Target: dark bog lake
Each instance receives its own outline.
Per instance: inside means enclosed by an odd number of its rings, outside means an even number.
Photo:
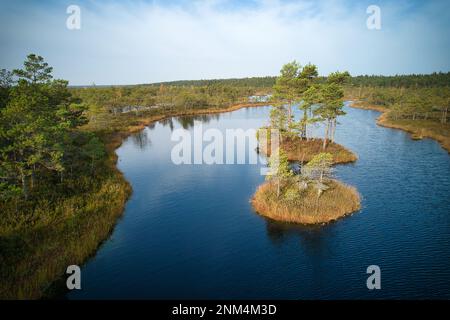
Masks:
[[[66,295],[71,299],[123,298],[164,299],[231,298],[318,299],[433,298],[450,298],[450,155],[433,140],[414,141],[403,131],[379,127],[375,122],[379,112],[346,108],[347,115],[341,119],[336,132],[336,140],[359,155],[357,163],[335,167],[336,177],[356,187],[362,196],[362,210],[350,216],[324,226],[308,227],[274,222],[257,215],[248,202],[259,184],[265,181],[259,170],[264,164],[204,165],[175,165],[171,160],[171,149],[177,142],[171,141],[171,130],[183,127],[193,132],[194,118],[177,118],[159,122],[128,138],[117,151],[119,158],[118,166],[133,187],[133,193],[111,236],[82,268],[82,290],[74,290]],[[234,112],[195,118],[202,123],[203,129],[216,128],[223,131],[228,128],[256,129],[267,123],[270,107],[245,108]],[[381,290],[367,290],[368,265],[378,265],[381,269]],[[316,128],[313,134],[322,135],[322,128]]]

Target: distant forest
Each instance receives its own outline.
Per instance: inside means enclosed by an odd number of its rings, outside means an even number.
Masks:
[[[377,75],[364,75],[354,76],[350,78],[349,84],[354,86],[387,87],[403,87],[407,88],[414,87],[444,87],[450,85],[450,72],[444,73],[440,72],[425,75],[420,74],[385,76]],[[151,86],[158,86],[162,85],[173,86],[200,86],[223,85],[238,87],[248,87],[267,88],[272,87],[275,83],[276,77],[265,76],[267,77],[259,77],[223,79],[199,80],[184,80],[165,82],[161,82],[149,84]],[[325,81],[326,77],[319,77],[319,81]]]

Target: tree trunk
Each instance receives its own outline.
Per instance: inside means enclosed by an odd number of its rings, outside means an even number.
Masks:
[[[327,141],[329,133],[329,131],[330,121],[328,120],[326,125],[326,129],[325,134],[323,141],[323,150],[325,150],[327,145]]]
[[[23,195],[26,201],[28,198],[28,188],[25,174],[22,173],[21,175],[21,179],[22,189]]]
[[[288,114],[287,131],[290,132],[291,130],[291,125],[292,109],[291,102],[289,102],[288,109]]]
[[[330,122],[329,137],[329,141],[332,142],[333,138],[333,128],[334,124],[332,120]]]
[[[307,120],[308,114],[307,116],[307,111],[308,110],[304,109],[303,121],[304,121],[302,125],[302,129],[301,136],[302,140],[307,140]]]
[[[331,131],[332,129],[331,134],[331,142],[334,142],[335,137],[335,133],[336,129],[337,121],[335,118],[333,121]]]

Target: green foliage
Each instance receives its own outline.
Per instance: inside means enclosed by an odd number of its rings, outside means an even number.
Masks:
[[[95,136],[92,136],[84,147],[83,149],[84,153],[91,161],[91,171],[94,171],[95,166],[96,162],[101,161],[104,157],[106,153],[105,154],[105,149],[103,144],[99,138]]]
[[[186,80],[166,82],[157,83],[149,84],[152,86],[159,87],[160,85],[169,86],[194,87],[205,87],[215,85],[234,87],[242,87],[265,88],[269,88],[273,86],[275,82],[275,77],[266,76],[268,77],[262,77],[242,78],[238,79],[234,78],[230,79],[223,79],[201,80]]]
[[[151,85],[128,86],[112,87],[95,87],[71,88],[72,95],[82,101],[89,107],[87,114],[90,121],[89,125],[96,130],[109,130],[113,131],[116,129],[112,126],[116,120],[120,123],[120,117],[126,117],[126,109],[131,107],[136,110],[135,115],[152,115],[182,112],[186,113],[200,109],[216,108],[218,109],[230,107],[231,105],[249,103],[249,96],[260,93],[259,89],[255,87],[238,86],[232,86],[225,83],[217,83],[213,82],[203,86],[199,86]]]
[[[336,118],[345,114],[342,109],[344,93],[343,86],[350,78],[349,72],[335,72],[330,74],[325,80],[318,78],[318,73],[316,65],[308,64],[303,67],[297,62],[293,61],[283,66],[274,86],[274,97],[278,100],[279,104],[275,105],[272,110],[270,116],[271,126],[283,132],[288,136],[293,136],[298,135],[303,139],[307,139],[307,131],[308,125],[321,121],[326,122],[326,130],[323,148],[325,148],[327,143],[327,139],[334,140],[334,133],[337,122]],[[303,116],[297,123],[292,115],[291,109],[294,104],[298,104],[299,108],[303,111]]]
[[[350,76],[349,72],[345,71],[343,72],[334,72],[329,74],[327,78],[327,83],[333,83],[339,85],[343,85],[347,83],[350,79],[351,76]]]
[[[53,78],[51,74],[53,68],[48,66],[48,63],[44,62],[43,57],[33,54],[27,55],[27,59],[24,63],[24,69],[18,69],[14,70],[14,74],[15,74],[21,79],[25,81],[29,82],[33,84],[38,83],[44,83],[49,81]]]
[[[285,152],[281,148],[278,152],[274,151],[269,160],[270,171],[266,178],[269,180],[274,179],[285,179],[291,177],[293,174],[290,168],[288,158]]]
[[[352,77],[350,80],[350,85],[357,87],[371,87],[394,88],[416,88],[447,87],[450,82],[450,72],[444,73],[440,72],[426,75],[421,74],[403,75],[388,76],[374,75],[363,75]]]
[[[274,86],[275,96],[281,100],[286,102],[291,103],[298,99],[304,88],[305,79],[302,75],[302,69],[300,64],[296,61],[292,61],[292,62],[285,64],[280,71],[280,76],[278,77]]]
[[[52,80],[51,70],[41,57],[34,55],[29,55],[23,70],[14,70],[19,77],[18,85],[10,89],[9,100],[6,106],[1,110],[0,131],[1,136],[0,149],[0,169],[2,173],[2,183],[21,188],[26,199],[29,194],[29,189],[33,187],[36,180],[54,174],[60,174],[67,169],[69,159],[64,158],[71,146],[71,130],[86,122],[83,114],[85,107],[79,104],[74,104],[67,86],[67,81],[59,80]]]
[[[270,124],[271,128],[280,130],[282,132],[287,130],[287,120],[288,116],[286,107],[277,105],[272,107],[270,113]]]
[[[103,140],[99,134],[81,129],[87,122],[86,112],[90,106],[72,95],[65,80],[53,80],[50,67],[37,55],[29,55],[22,70],[14,70],[19,79],[16,85],[10,78],[11,73],[1,71],[1,88],[7,90],[7,99],[0,112],[0,298],[40,298],[48,285],[62,274],[69,263],[80,263],[93,252],[99,243],[107,236],[121,212],[130,188],[121,175],[114,167],[113,157],[108,158]]]
[[[312,158],[302,169],[302,175],[309,179],[316,180],[322,182],[324,178],[328,178],[331,176],[332,170],[333,158],[332,154],[328,153],[320,153]]]
[[[318,103],[318,107],[313,112],[320,117],[324,121],[330,121],[336,118],[341,115],[345,115],[345,112],[341,109],[343,109],[343,100],[344,94],[343,90],[341,86],[335,83],[327,83],[322,85],[320,89],[320,103]]]
[[[421,74],[387,76],[375,75],[364,75],[354,76],[348,79],[348,85],[355,87],[367,87],[402,88],[420,88],[443,87],[448,86],[450,82],[450,72],[444,73],[440,72],[425,75]],[[213,84],[228,85],[234,87],[247,87],[268,88],[273,87],[276,81],[276,77],[272,77],[261,77],[234,79],[193,80],[187,80],[167,82],[150,84],[149,86],[153,86],[158,87],[162,84],[166,86],[179,86],[183,87],[200,86],[207,86]],[[317,82],[322,83],[326,81],[326,77],[319,77],[317,77]]]
[[[308,122],[308,112],[311,107],[312,103],[316,98],[312,97],[313,92],[309,89],[318,75],[317,67],[311,64],[307,64],[303,68],[297,61],[293,61],[283,66],[273,88],[275,93],[274,97],[279,100],[282,106],[274,106],[278,109],[271,113],[271,125],[277,125],[277,129],[282,130],[286,130],[288,135],[293,134],[293,131],[298,131],[302,137],[306,138],[306,129]],[[304,111],[303,119],[298,123],[294,123],[294,119],[291,108],[295,104],[300,104],[300,108]]]
[[[293,173],[290,167],[287,155],[283,150],[279,149],[278,151],[273,152],[269,159],[269,167],[270,169],[269,173],[266,177],[267,180],[274,180],[277,185],[277,196],[280,197],[281,188],[281,184],[287,179],[293,176]]]
[[[8,184],[3,182],[0,182],[0,199],[2,199],[2,201],[8,201],[17,197],[20,195],[22,190],[19,188],[13,185]]]
[[[441,87],[398,88],[394,87],[362,87],[358,88],[348,87],[346,89],[348,95],[364,102],[369,105],[381,106],[390,110],[389,116],[395,120],[407,119],[414,120],[428,120],[438,122],[444,124],[448,122],[448,110],[450,106],[450,81],[447,86]]]
[[[13,73],[5,69],[1,69],[0,72],[0,110],[5,107],[9,100],[9,98],[10,90],[14,83],[13,77]]]
[[[343,84],[348,80],[350,76],[348,72],[334,72],[329,75],[326,82],[320,85],[318,92],[318,99],[316,100],[317,108],[313,109],[313,114],[317,117],[317,121],[321,121],[325,122],[326,126],[323,142],[323,149],[325,149],[329,140],[334,141],[334,136],[337,123],[337,117],[345,115],[343,110],[344,104],[343,105],[344,93]]]

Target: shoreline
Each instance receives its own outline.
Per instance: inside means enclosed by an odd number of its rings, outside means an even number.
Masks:
[[[377,125],[388,128],[402,130],[410,134],[411,139],[416,140],[421,140],[425,138],[429,138],[434,140],[438,142],[443,149],[450,153],[450,138],[435,132],[427,128],[417,128],[412,126],[404,123],[395,122],[387,117],[390,111],[389,109],[381,106],[371,105],[365,105],[364,102],[349,99],[351,108],[366,110],[371,110],[381,112],[381,115],[377,118],[376,123]]]
[[[201,109],[184,112],[182,111],[164,115],[158,115],[135,119],[140,122],[138,124],[129,126],[123,130],[118,131],[110,133],[105,144],[108,153],[111,151],[115,152],[116,149],[120,147],[124,140],[132,134],[138,132],[142,130],[146,127],[158,121],[164,120],[172,117],[204,115],[212,114],[225,113],[236,111],[243,108],[259,107],[264,106],[270,106],[270,103],[264,102],[266,103],[244,103],[233,105],[229,107],[223,109],[219,108]]]

